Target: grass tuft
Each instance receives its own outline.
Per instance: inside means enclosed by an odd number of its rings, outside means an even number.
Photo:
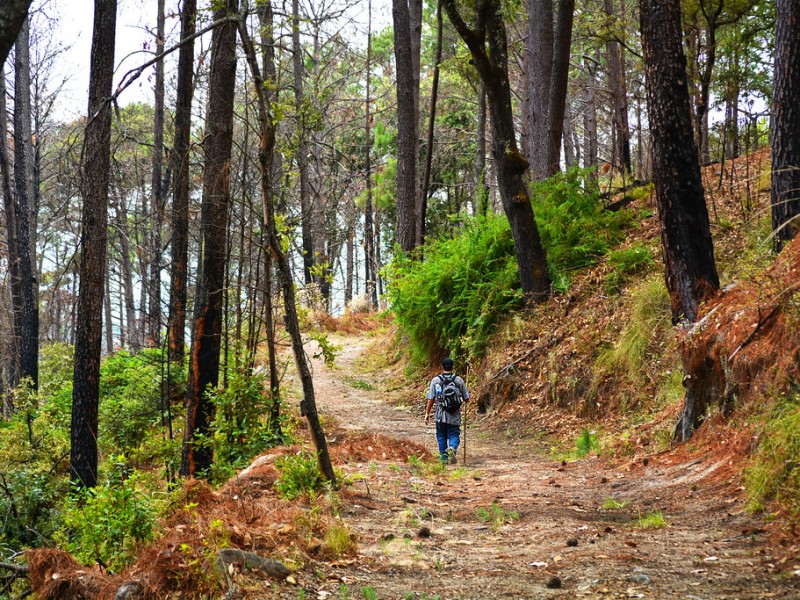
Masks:
[[[751,463],[745,471],[745,484],[749,494],[748,508],[753,511],[764,511],[773,501],[788,514],[789,519],[795,526],[800,524],[800,393],[795,393],[779,401],[768,416],[759,447]]]
[[[659,509],[655,511],[639,517],[637,523],[637,527],[645,529],[658,529],[667,527],[668,523]]]

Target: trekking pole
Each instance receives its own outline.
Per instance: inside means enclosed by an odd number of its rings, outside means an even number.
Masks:
[[[463,444],[463,463],[466,468],[467,464],[467,408],[465,403],[462,415]],[[470,367],[469,363],[467,363],[465,378],[465,385],[468,391],[468,381],[469,377]]]

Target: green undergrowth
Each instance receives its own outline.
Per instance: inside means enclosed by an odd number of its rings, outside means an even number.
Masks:
[[[632,383],[641,383],[645,375],[644,371],[648,361],[658,358],[663,348],[658,347],[659,342],[667,338],[672,329],[669,297],[663,279],[660,275],[655,275],[641,282],[630,294],[631,314],[616,343],[599,354],[595,364],[595,375],[623,375]]]
[[[749,497],[748,507],[754,511],[767,511],[773,503],[782,511],[786,513],[794,526],[800,525],[800,389],[795,389],[793,393],[777,401],[773,408],[764,415],[763,428],[759,433],[760,445],[744,475]]]
[[[532,191],[533,205],[542,242],[547,254],[549,267],[554,289],[562,292],[567,290],[571,283],[572,274],[578,269],[593,266],[615,246],[625,239],[626,233],[635,223],[635,213],[630,210],[607,211],[601,201],[598,187],[591,181],[590,170],[574,168],[534,185]]]
[[[442,353],[471,359],[481,357],[496,323],[510,312],[523,306],[513,241],[505,215],[490,214],[470,221],[454,237],[437,239],[421,249],[423,261],[400,255],[386,271],[392,309],[402,330],[410,341],[410,353],[414,364],[421,364]],[[533,186],[532,202],[555,291],[567,291],[575,271],[595,264],[625,238],[627,231],[635,225],[636,215],[632,210],[607,211],[604,207],[596,187],[589,180],[588,171],[574,169]],[[615,253],[612,259],[615,287],[619,288],[631,276],[652,265],[651,251],[641,245]]]
[[[422,363],[443,351],[453,354],[479,354],[494,323],[505,313],[522,305],[517,266],[514,257],[514,246],[507,220],[502,216],[491,214],[473,221],[454,237],[441,239],[426,246],[424,260],[416,260],[403,256],[396,259],[389,270],[389,293],[393,310],[401,327],[411,341],[411,356],[415,362]]]

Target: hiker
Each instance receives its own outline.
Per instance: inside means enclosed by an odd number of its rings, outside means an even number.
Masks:
[[[453,372],[455,362],[450,358],[444,358],[441,363],[443,373],[432,378],[426,397],[428,401],[425,412],[425,425],[429,423],[431,415],[431,410],[435,403],[435,415],[436,435],[441,459],[443,463],[456,464],[456,452],[460,442],[461,410],[461,404],[470,397],[464,380]]]

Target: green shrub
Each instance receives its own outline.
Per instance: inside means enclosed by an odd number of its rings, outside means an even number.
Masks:
[[[389,294],[393,310],[400,325],[410,338],[412,357],[420,363],[443,351],[456,355],[462,352],[474,355],[480,355],[493,325],[503,314],[522,304],[517,265],[514,258],[514,246],[507,220],[502,216],[491,214],[469,223],[455,238],[438,240],[426,247],[424,261],[413,260],[404,256],[397,257],[389,270]]]
[[[304,450],[295,455],[288,455],[276,460],[275,465],[281,473],[275,483],[275,487],[282,498],[292,500],[305,495],[312,497],[323,488],[325,483],[319,468],[317,458],[310,452]]]
[[[69,440],[69,409],[55,402],[46,403],[42,397],[24,384],[12,392],[18,412],[8,420],[0,423],[0,539],[18,551],[21,547],[46,545],[51,541],[53,533],[60,528],[59,505],[68,488]]]
[[[106,358],[101,365],[100,381],[99,430],[98,440],[108,453],[128,453],[139,445],[152,426],[160,421],[163,407],[161,399],[162,387],[162,351],[158,349],[145,349],[133,355],[125,351],[120,351]]]
[[[476,510],[477,517],[483,522],[491,524],[492,528],[496,530],[506,523],[510,523],[519,519],[519,513],[515,511],[506,511],[496,503],[492,503],[489,507],[478,507]]]
[[[250,373],[244,369],[234,369],[229,374],[227,388],[207,392],[211,401],[215,406],[214,434],[212,439],[204,441],[211,444],[214,451],[214,479],[218,481],[226,479],[237,470],[246,466],[252,458],[267,449],[284,443],[288,440],[284,434],[283,422],[271,423],[268,416],[272,413],[273,403],[281,400],[272,398],[268,390],[269,384],[265,375],[257,373]]]
[[[582,458],[592,452],[597,452],[600,448],[599,441],[595,432],[591,431],[588,428],[584,428],[576,441],[576,447],[575,454],[578,458]]]
[[[498,320],[505,314],[523,304],[512,236],[506,216],[490,214],[467,223],[452,239],[439,239],[423,248],[424,260],[420,261],[400,255],[387,270],[391,305],[399,324],[410,340],[412,357],[418,364],[444,352],[454,355],[481,356],[488,338]],[[633,225],[633,214],[625,209],[615,212],[605,210],[594,187],[586,183],[587,171],[574,169],[563,175],[559,175],[535,185],[532,193],[534,209],[555,290],[566,290],[569,286],[569,272],[593,264],[625,236],[625,228]]]
[[[67,502],[63,518],[69,534],[62,532],[60,543],[79,560],[87,565],[98,562],[114,572],[133,560],[136,544],[153,538],[156,513],[151,496],[138,486],[140,476],[137,471],[129,469],[123,456],[110,457],[111,471],[102,483],[94,488],[84,489],[70,496]]]
[[[596,264],[597,260],[608,252],[609,248],[625,239],[625,230],[633,225],[633,213],[625,209],[613,212],[605,209],[599,197],[599,189],[588,180],[589,170],[573,168],[566,172],[537,183],[532,188],[533,206],[542,243],[546,251],[551,275],[556,291],[568,290],[570,282],[569,274],[572,270]]]
[[[637,527],[645,529],[660,529],[668,526],[668,524],[666,519],[660,510],[657,510],[639,517],[637,521]]]
[[[780,400],[767,416],[759,447],[751,463],[745,472],[745,480],[749,498],[749,509],[754,510],[765,510],[769,503],[774,501],[786,511],[793,525],[800,525],[800,392],[796,391],[790,396]]]

